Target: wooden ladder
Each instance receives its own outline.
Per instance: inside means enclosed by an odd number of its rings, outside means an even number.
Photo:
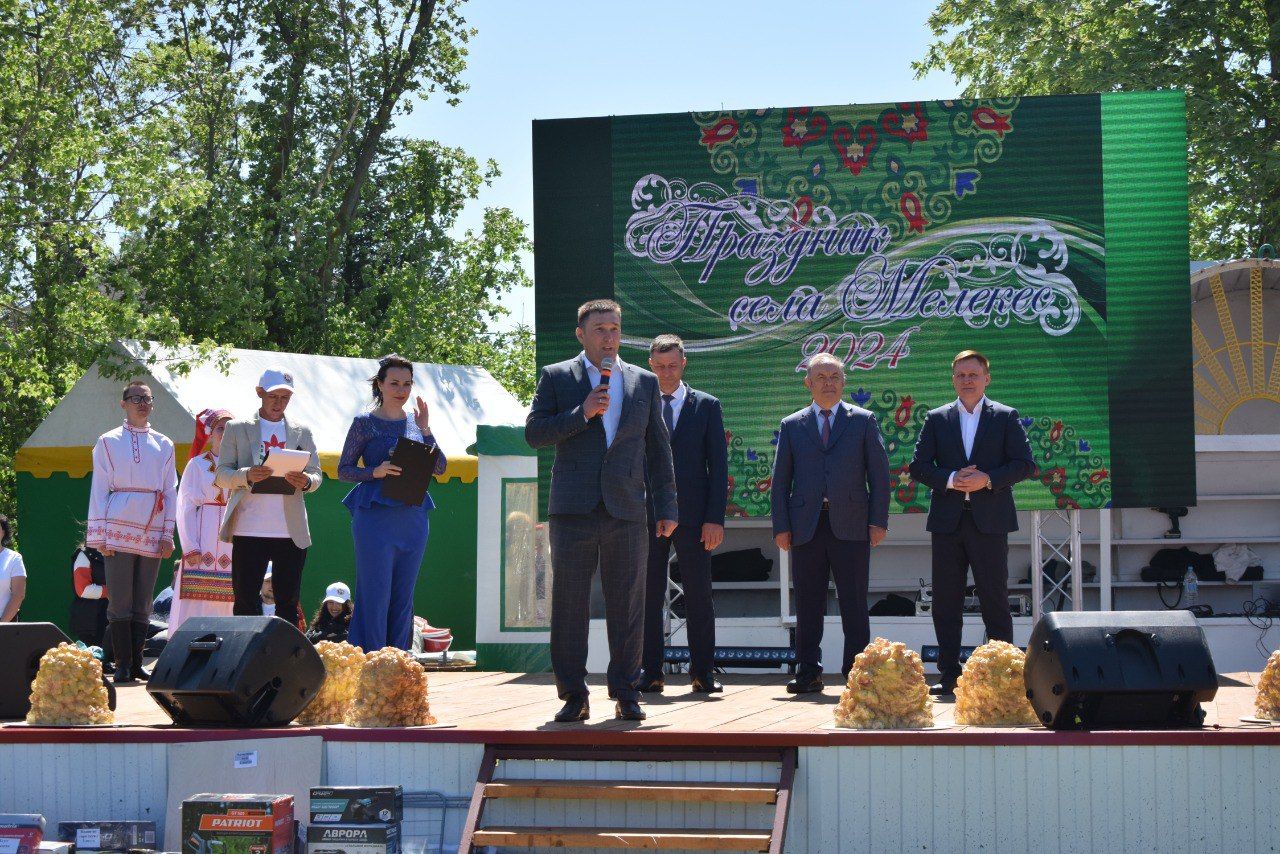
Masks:
[[[613,748],[486,745],[458,851],[471,854],[484,846],[524,847],[722,850],[782,853],[788,810],[797,761],[796,749],[739,747],[724,750],[652,747]],[[486,801],[500,799],[591,800],[742,804],[773,807],[772,826],[758,829],[481,826]],[[777,762],[780,766],[778,782],[750,783],[703,781],[577,780],[494,778],[498,763],[507,760],[605,762]]]

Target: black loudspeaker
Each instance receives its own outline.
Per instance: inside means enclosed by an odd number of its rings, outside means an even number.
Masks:
[[[1217,691],[1217,675],[1203,631],[1192,613],[1176,610],[1146,612],[1053,612],[1045,615],[1034,627],[1028,647],[1024,673],[1028,698],[1039,719],[1051,729],[1153,729],[1201,726],[1205,715],[1198,704],[1212,700]]]
[[[325,677],[324,665],[313,646],[295,626],[277,617],[191,617],[172,635],[156,663],[146,689],[177,725],[195,726],[263,727],[287,725],[313,700]]]
[[[0,719],[23,719],[30,710],[30,689],[38,671],[40,659],[45,652],[61,643],[72,641],[54,623],[36,623],[0,623]],[[116,709],[116,696],[111,683],[107,681],[109,708]]]

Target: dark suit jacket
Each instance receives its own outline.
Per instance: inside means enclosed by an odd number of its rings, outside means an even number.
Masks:
[[[687,386],[687,394],[671,439],[676,482],[679,525],[700,529],[704,523],[724,524],[728,490],[727,449],[721,404],[718,399]],[[651,495],[650,518],[654,520],[652,501]],[[659,411],[662,404],[659,396]]]
[[[772,517],[774,534],[791,531],[793,546],[802,545],[812,539],[816,530],[824,494],[830,505],[829,521],[833,532],[841,540],[868,540],[868,524],[888,529],[889,465],[881,434],[874,415],[869,411],[841,401],[836,410],[828,447],[824,449],[821,442],[819,419],[808,406],[784,419],[781,424],[772,480]]]
[[[1016,410],[987,399],[981,414],[970,457],[965,455],[959,417],[960,402],[956,401],[930,411],[922,428],[909,469],[912,476],[933,490],[926,528],[931,532],[952,533],[958,527],[964,507],[964,493],[946,487],[950,474],[972,464],[991,477],[991,488],[971,493],[970,500],[974,523],[981,532],[991,534],[1012,532],[1018,529],[1012,486],[1033,475],[1035,468],[1031,448]]]
[[[612,445],[607,448],[602,418],[585,419],[582,404],[593,386],[580,357],[547,366],[541,372],[526,424],[525,439],[532,448],[556,446],[548,508],[548,514],[589,514],[602,502],[614,518],[646,522],[647,481],[661,519],[678,519],[671,446],[661,414],[661,402],[656,375],[625,362],[620,365],[623,382],[623,401],[619,425]]]

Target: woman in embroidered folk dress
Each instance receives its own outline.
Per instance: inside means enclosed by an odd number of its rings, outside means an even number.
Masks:
[[[435,507],[429,493],[421,505],[411,506],[382,495],[383,478],[399,476],[401,469],[389,462],[393,447],[402,436],[435,446],[426,403],[417,396],[412,419],[403,412],[413,389],[412,363],[394,354],[380,360],[378,374],[371,380],[375,409],[352,420],[338,467],[339,479],[358,484],[342,501],[352,513],[352,530],[355,543],[357,599],[347,641],[369,652],[388,646],[410,649],[413,623],[413,593],[429,534],[428,511]],[[446,458],[440,453],[433,473],[444,473]]]
[[[173,554],[177,480],[173,442],[148,426],[154,398],[147,384],[135,380],[124,389],[121,405],[127,419],[122,426],[101,435],[93,448],[93,470],[87,525],[86,543],[104,555],[107,586],[111,592],[107,614],[116,665],[115,682],[122,685],[150,677],[142,667],[143,649],[149,624],[153,592],[160,561]]]
[[[226,409],[206,409],[199,414],[189,460],[183,472],[178,491],[177,531],[182,557],[174,582],[175,593],[169,620],[170,637],[190,616],[232,616],[234,601],[231,571],[231,544],[221,541],[218,536],[226,506],[226,495],[214,482],[224,427],[233,417]]]

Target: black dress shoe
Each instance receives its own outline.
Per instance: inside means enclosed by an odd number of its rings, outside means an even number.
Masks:
[[[929,687],[929,694],[933,696],[947,696],[954,695],[956,684],[955,680],[943,680]]]
[[[704,674],[691,677],[691,688],[693,692],[709,694],[723,692],[723,685],[717,681],[712,674]]]
[[[646,719],[646,715],[636,699],[621,699],[617,701],[615,712],[615,718],[621,720],[633,720],[637,721]]]
[[[580,695],[573,695],[568,698],[560,711],[555,715],[554,720],[561,723],[585,721],[590,717],[588,697]]]
[[[641,679],[637,686],[637,690],[643,693],[663,693],[665,686],[663,677],[646,677]]]
[[[788,693],[795,694],[820,693],[823,689],[821,673],[813,674],[798,673],[795,678],[788,682],[786,689]]]

